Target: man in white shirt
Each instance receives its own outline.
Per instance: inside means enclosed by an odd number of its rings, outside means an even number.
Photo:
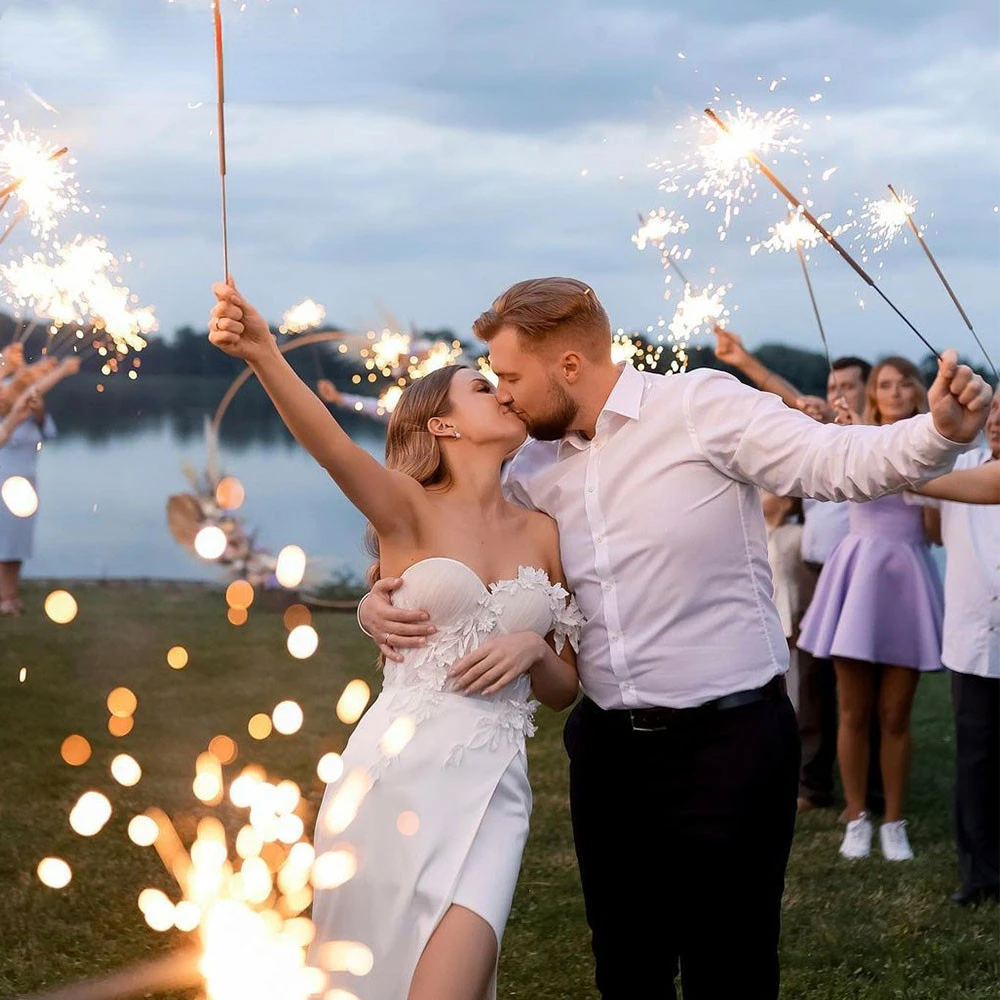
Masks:
[[[559,522],[564,573],[586,617],[577,664],[584,696],[570,714],[563,737],[570,757],[571,812],[599,990],[604,1000],[670,997],[679,964],[685,1000],[778,997],[780,905],[795,816],[799,758],[797,723],[783,686],[789,653],[773,599],[759,487],[781,495],[810,495],[834,500],[871,498],[945,473],[982,427],[991,390],[949,351],[931,393],[931,413],[883,428],[822,425],[722,373],[705,370],[667,378],[610,361],[611,323],[591,288],[571,278],[522,281],[499,297],[473,328],[489,345],[498,398],[523,419],[532,438],[511,461],[506,484],[511,499],[547,512]],[[383,581],[361,620],[385,652],[419,641],[426,628],[383,600],[399,582]]]
[[[955,792],[956,835],[962,886],[950,899],[961,906],[1000,898],[1000,506],[961,503],[949,498],[940,500],[942,539],[946,554],[942,663],[950,670],[956,734],[956,769]],[[985,444],[958,457],[954,471],[978,468],[986,463],[1000,461],[1000,393],[994,398],[985,430]],[[944,480],[926,490],[930,495],[947,496]]]
[[[796,706],[802,750],[800,770],[798,811],[831,806],[834,801],[834,770],[838,724],[836,680],[832,659],[814,657],[810,651],[798,648],[795,664],[798,697]],[[838,406],[845,406],[858,415],[863,414],[866,403],[866,385],[872,366],[863,359],[853,356],[838,357],[830,365],[825,399],[803,394],[799,389],[765,365],[745,348],[738,333],[716,326],[716,358],[747,376],[761,390],[776,393],[789,407],[801,410],[821,423],[833,423]],[[808,601],[828,557],[848,532],[849,505],[803,499],[802,558],[809,586]],[[870,738],[870,757],[868,807],[871,814],[882,812],[884,804],[879,763],[880,728],[873,714]]]

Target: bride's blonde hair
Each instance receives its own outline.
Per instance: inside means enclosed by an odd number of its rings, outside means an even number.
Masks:
[[[450,391],[452,381],[457,371],[469,366],[449,365],[411,382],[400,396],[388,423],[385,448],[385,467],[409,475],[422,486],[447,486],[450,481],[450,473],[444,460],[438,438],[429,431],[427,425],[431,418],[447,416],[451,410]],[[378,538],[374,528],[368,523],[365,534],[366,548],[374,559],[367,573],[367,582],[369,587],[380,579],[380,558]]]

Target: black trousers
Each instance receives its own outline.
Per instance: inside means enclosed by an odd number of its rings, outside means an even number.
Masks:
[[[1000,680],[969,675],[953,671],[950,676],[956,729],[956,837],[963,888],[967,890],[993,889],[1000,885]]]
[[[786,695],[778,699],[696,716],[653,732],[633,731],[627,711],[604,711],[585,698],[574,708],[565,725],[564,740],[570,760],[571,813],[586,910],[596,963],[596,984],[603,1000],[662,1000],[676,997],[674,982],[679,966],[685,1000],[775,1000],[779,989],[778,941],[784,877],[794,829],[800,744],[794,710]]]

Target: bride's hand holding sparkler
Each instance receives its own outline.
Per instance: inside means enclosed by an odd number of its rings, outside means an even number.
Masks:
[[[966,443],[975,439],[986,423],[993,392],[983,378],[975,373],[969,366],[959,364],[957,352],[952,348],[943,352],[939,361],[938,374],[928,393],[930,409],[936,429],[944,437],[952,441]]]
[[[231,356],[242,359],[252,364],[271,350],[276,351],[276,342],[267,323],[258,311],[244,300],[234,285],[219,282],[213,285],[213,292],[217,301],[211,312],[209,324],[209,339],[212,344]]]

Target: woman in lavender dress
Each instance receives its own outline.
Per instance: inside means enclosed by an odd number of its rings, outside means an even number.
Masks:
[[[943,605],[942,585],[927,544],[930,514],[900,495],[891,495],[870,502],[851,505],[849,534],[835,549],[819,577],[815,595],[802,622],[799,645],[817,657],[833,658],[837,678],[839,715],[837,751],[849,822],[839,853],[850,859],[869,856],[873,830],[865,808],[869,755],[869,727],[876,712],[881,739],[880,765],[885,793],[885,813],[880,831],[880,847],[887,860],[908,860],[913,857],[905,828],[903,804],[911,757],[910,714],[921,672],[940,670]],[[875,367],[868,381],[865,417],[845,416],[845,422],[891,423],[927,411],[927,396],[916,367],[904,358],[890,357]],[[874,681],[876,666],[881,666],[881,682],[876,692]]]

